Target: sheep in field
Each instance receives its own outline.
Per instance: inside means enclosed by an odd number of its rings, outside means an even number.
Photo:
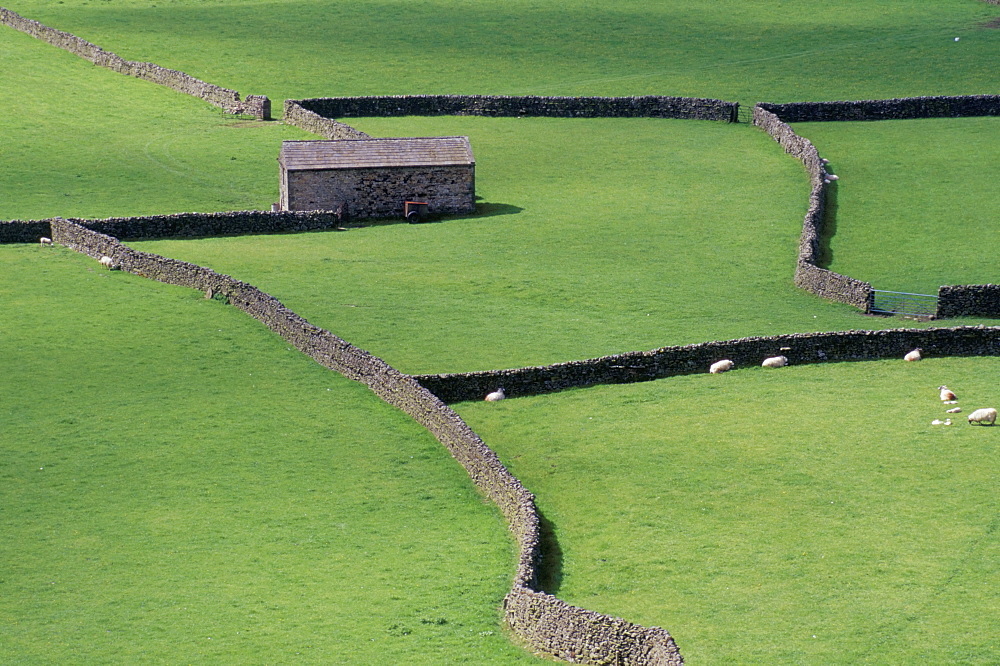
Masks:
[[[788,361],[787,357],[782,355],[774,357],[766,358],[762,363],[762,367],[767,367],[774,368],[783,367],[787,365]]]
[[[710,366],[709,371],[712,374],[718,374],[732,369],[735,364],[731,360],[725,359],[726,360],[721,360],[714,363]]]
[[[942,385],[937,388],[940,390],[940,397],[941,401],[945,404],[954,404],[957,400],[957,395],[946,386]]]
[[[497,390],[490,393],[486,395],[485,400],[490,402],[503,400],[506,396],[503,388],[499,387]]]
[[[982,408],[974,411],[968,415],[969,425],[977,423],[981,425],[988,424],[992,426],[995,422],[997,417],[997,409],[993,408]]]
[[[99,261],[100,264],[110,270],[112,270],[116,267],[112,258],[107,256],[102,256]]]
[[[52,239],[47,237],[40,237],[39,242],[40,240],[40,245],[44,246],[48,245],[52,245],[53,243]]]
[[[922,360],[921,349],[917,348],[904,355],[904,360],[910,362]]]

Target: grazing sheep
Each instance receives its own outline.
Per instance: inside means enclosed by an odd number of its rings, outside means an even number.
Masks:
[[[490,402],[503,400],[506,396],[503,388],[499,387],[497,390],[490,393],[486,395],[485,400]]]
[[[974,411],[968,415],[968,420],[970,425],[976,423],[983,425],[988,424],[992,426],[995,422],[997,417],[997,409],[993,408],[982,408]]]
[[[715,362],[711,365],[709,371],[712,374],[718,374],[732,369],[735,364],[731,360],[726,359]]]
[[[904,355],[904,360],[910,362],[922,360],[921,349],[917,348]]]
[[[957,398],[956,394],[945,386],[943,384],[937,388],[940,390],[940,397],[941,401],[945,404],[954,404],[957,402]]]
[[[40,237],[39,242],[40,240],[40,245],[44,246],[48,245],[52,245],[53,243],[52,239],[47,237]]]
[[[788,359],[783,355],[767,358],[762,362],[762,367],[767,367],[774,368],[783,367],[788,364]]]
[[[107,256],[102,256],[99,261],[100,264],[112,271],[115,267],[115,264],[112,258]]]

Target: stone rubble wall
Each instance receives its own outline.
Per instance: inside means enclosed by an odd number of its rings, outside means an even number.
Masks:
[[[949,317],[970,316],[1000,317],[1000,285],[988,284],[984,285],[968,285],[940,286],[938,294],[937,318]]]
[[[38,242],[41,236],[52,237],[52,222],[57,219],[64,219],[80,225],[88,229],[126,240],[149,240],[166,238],[261,234],[337,229],[342,225],[341,216],[334,211],[256,211],[252,210],[217,213],[189,213],[128,217],[116,217],[100,219],[54,218],[46,220],[0,222],[0,244],[11,243]]]
[[[634,352],[543,366],[464,373],[413,375],[414,379],[446,403],[481,400],[490,392],[501,386],[509,396],[533,395],[589,386],[647,381],[681,375],[707,373],[711,364],[722,359],[732,360],[737,368],[759,367],[765,358],[784,354],[792,365],[827,362],[865,361],[883,359],[901,359],[909,351],[920,346],[925,357],[976,356],[1000,356],[1000,327],[971,326],[950,328],[867,330],[777,335],[665,347],[650,351]]]
[[[220,295],[325,367],[364,384],[378,396],[412,417],[440,441],[466,470],[476,487],[499,507],[519,548],[518,563],[511,590],[504,600],[505,618],[516,635],[533,651],[576,663],[617,664],[624,666],[674,666],[684,663],[671,635],[661,628],[648,628],[623,620],[572,606],[536,589],[540,556],[539,518],[533,497],[457,413],[411,377],[398,372],[382,360],[313,325],[283,306],[278,300],[248,284],[192,264],[134,250],[113,237],[93,231],[71,221],[57,218],[50,221],[54,241],[97,259],[110,256],[116,268],[162,282],[190,287],[212,295]]]
[[[348,125],[305,108],[296,100],[284,100],[284,122],[329,140],[343,140],[372,138],[371,136]]]
[[[89,42],[66,32],[54,29],[0,6],[0,22],[24,33],[90,61],[96,65],[124,74],[156,83],[199,98],[232,114],[247,114],[263,120],[270,120],[270,101],[266,96],[250,95],[241,101],[240,93],[201,81],[183,72],[164,68],[149,62],[128,61]]]
[[[289,100],[285,102],[286,122],[294,122],[300,112],[289,108],[298,107],[322,118],[460,115],[472,115],[496,117],[569,117],[586,118],[609,117],[633,117],[714,120],[728,122],[737,122],[738,103],[712,99],[653,96],[627,97],[552,97],[530,96],[454,95],[406,95],[399,96],[342,97]]]
[[[874,100],[818,102],[806,102],[782,104],[759,103],[758,106],[777,115],[784,123],[842,121],[869,121],[903,119],[973,117],[1000,115],[1000,95],[972,95],[968,96],[936,96]]]
[[[759,104],[753,109],[753,124],[761,128],[783,147],[786,152],[802,162],[809,176],[811,188],[808,208],[804,219],[794,279],[796,286],[824,298],[854,306],[866,313],[870,312],[874,302],[874,293],[871,284],[836,273],[820,267],[818,263],[823,244],[822,237],[826,204],[827,189],[832,185],[826,181],[827,171],[818,151],[810,141],[798,135],[778,115]]]

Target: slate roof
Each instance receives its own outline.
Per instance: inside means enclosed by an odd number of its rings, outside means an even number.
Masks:
[[[283,141],[278,162],[288,171],[344,169],[378,167],[474,165],[474,159],[468,137],[451,137],[401,138],[384,138],[324,141]]]

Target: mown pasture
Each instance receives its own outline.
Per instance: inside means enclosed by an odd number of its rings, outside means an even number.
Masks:
[[[499,604],[508,587],[515,554],[498,511],[479,497],[465,474],[427,432],[360,386],[314,363],[242,313],[200,293],[98,268],[94,261],[62,248],[3,246],[0,279],[2,380],[0,384],[0,534],[0,662],[11,663],[164,663],[193,662],[340,663],[530,663],[531,657],[509,642],[500,626]]]
[[[102,45],[131,60],[151,61],[223,86],[276,99],[338,95],[444,93],[453,94],[627,95],[656,94],[727,99],[742,103],[879,98],[923,95],[987,93],[995,89],[995,73],[985,64],[995,60],[1000,36],[987,26],[1000,12],[980,0],[921,1],[847,0],[837,3],[721,0],[626,0],[610,3],[599,0],[571,0],[557,4],[526,0],[513,0],[500,5],[473,0],[428,0],[290,1],[230,0],[208,3],[197,0],[14,0],[8,8]]]
[[[579,358],[609,352],[757,333],[884,327],[901,323],[864,317],[796,291],[789,283],[793,259],[779,248],[795,248],[806,189],[799,167],[751,128],[697,124],[673,128],[674,122],[626,124],[635,139],[620,146],[622,121],[489,121],[484,119],[374,120],[357,122],[371,133],[470,133],[479,156],[483,216],[412,227],[392,224],[341,233],[150,243],[144,248],[169,254],[164,247],[204,262],[271,291],[308,318],[412,371],[471,369]],[[307,411],[309,401],[289,386],[312,374],[337,384],[338,397],[354,395],[349,413],[337,412],[337,425],[352,432],[331,436],[352,453],[338,458],[353,465],[350,471],[317,480],[356,488],[377,500],[377,510],[349,502],[313,505],[320,516],[324,511],[375,524],[372,536],[379,544],[414,543],[412,551],[360,546],[361,559],[350,551],[357,542],[323,544],[337,535],[316,534],[322,554],[349,562],[320,570],[328,582],[308,582],[316,573],[314,553],[302,559],[267,548],[268,539],[293,541],[308,527],[291,519],[305,486],[280,477],[252,507],[261,522],[238,521],[226,538],[241,541],[232,552],[249,556],[263,547],[269,554],[251,571],[231,566],[236,557],[202,554],[205,570],[226,577],[222,583],[193,578],[189,567],[167,579],[131,571],[125,577],[132,588],[166,589],[158,607],[96,575],[81,546],[65,531],[80,520],[66,511],[65,498],[74,491],[64,478],[42,491],[38,511],[49,507],[49,520],[29,526],[30,518],[8,529],[24,539],[12,540],[7,562],[30,562],[24,569],[5,568],[4,581],[41,580],[49,570],[97,583],[35,604],[38,588],[19,587],[12,627],[17,656],[50,655],[57,646],[69,661],[113,660],[132,656],[233,660],[274,646],[273,659],[355,663],[396,656],[399,661],[513,663],[529,658],[508,644],[497,624],[497,606],[511,572],[509,545],[494,511],[484,509],[454,465],[427,439],[421,452],[435,459],[413,476],[416,486],[401,491],[395,480],[369,474],[395,453],[361,469],[350,442],[362,441],[358,449],[374,448],[372,438],[394,452],[426,437],[302,358],[290,370],[255,347],[286,349],[263,332],[248,351],[276,377],[265,403],[290,395],[283,412],[308,422],[291,434],[284,424],[262,425],[253,439],[229,417],[236,408],[219,412],[210,429],[204,420],[190,421],[197,408],[232,392],[245,402],[250,392],[238,371],[210,383],[200,379],[183,404],[143,396],[137,383],[128,384],[131,409],[147,409],[159,428],[115,431],[131,450],[106,456],[125,464],[121,457],[168,431],[173,441],[198,443],[224,460],[244,463],[247,458],[231,447],[234,439],[260,450],[291,437],[304,443],[274,466],[310,474],[334,475],[339,470],[315,470],[315,420],[325,418],[329,405]],[[258,21],[272,19],[282,3],[59,5],[24,3],[11,7],[24,14],[77,33],[127,57],[153,60],[244,91],[282,97],[396,92],[510,92],[539,94],[689,94],[750,102],[984,92],[983,57],[996,52],[997,33],[979,26],[998,11],[978,2],[878,4],[878,12],[859,11],[858,6],[812,7],[807,21],[802,14],[789,14],[788,23],[776,18],[773,6],[757,6],[754,16],[766,15],[771,26],[753,31],[744,5],[716,4],[706,13],[683,15],[665,7],[639,12],[635,5],[616,5],[616,9],[602,8],[608,18],[627,22],[621,24],[617,43],[607,36],[613,32],[583,26],[565,9],[598,9],[596,2],[558,9],[567,30],[554,30],[555,24],[535,5],[490,10],[493,27],[470,20],[483,16],[474,3],[426,3],[418,17],[409,4],[382,3],[338,43],[309,7],[279,13],[293,27],[318,26],[296,33],[299,46],[315,41],[291,72],[277,43],[290,33],[271,24],[262,40]],[[277,196],[276,143],[282,138],[306,138],[279,123],[245,123],[151,85],[111,74],[10,30],[0,31],[0,46],[29,113],[11,114],[1,156],[12,167],[2,170],[3,190],[18,193],[3,200],[0,219],[266,207]],[[766,613],[761,624],[744,626],[754,615],[725,609],[733,597],[718,596],[709,580],[663,590],[647,584],[642,552],[629,556],[616,532],[590,537],[605,525],[581,524],[594,509],[584,503],[562,505],[561,488],[538,469],[529,476],[515,451],[502,454],[529,487],[556,528],[564,562],[549,581],[565,599],[641,622],[662,623],[679,638],[682,651],[694,660],[714,662],[727,653],[737,661],[827,661],[839,658],[829,634],[813,646],[771,635],[757,646],[745,645],[742,629],[760,636],[768,631]],[[955,585],[940,587],[941,612],[919,597],[896,596],[900,585],[894,570],[884,576],[885,588],[869,592],[872,607],[899,611],[898,603],[909,603],[909,615],[893,614],[880,631],[868,631],[846,651],[846,655],[908,662],[916,653],[900,636],[916,630],[932,647],[941,645],[947,660],[988,663],[996,660],[995,649],[971,636],[995,634],[996,620],[978,583],[990,577],[993,531],[976,517],[963,516],[947,543],[968,549],[966,570],[953,559]],[[108,386],[72,369],[68,378],[57,349],[54,364],[61,372],[22,373],[5,377],[4,392],[25,397],[5,402],[9,411],[22,413],[8,442],[59,441],[67,466],[88,469],[97,483],[102,477],[120,481],[120,469],[92,460],[90,436],[124,413],[117,406],[101,404]],[[217,512],[165,492],[152,508],[147,503],[141,513],[154,523],[165,501],[178,511],[174,528],[158,546],[131,536],[137,521],[118,524],[141,493],[133,489],[175,484],[157,473],[122,489],[119,496],[94,498],[86,513],[101,522],[83,522],[89,537],[158,573],[157,548],[182,552],[221,546],[222,527],[198,515],[204,512],[224,524],[219,515],[241,511],[242,489],[262,485],[254,474],[242,474],[227,498],[211,498],[224,506]],[[73,315],[94,308],[101,290],[83,280],[90,298],[84,303],[62,302],[66,295],[58,286],[83,274],[92,264],[68,255],[43,255],[38,248],[1,248],[5,268],[12,268],[4,298],[4,322],[27,321],[22,313],[44,307],[38,293],[46,293],[53,319],[7,336],[4,355],[29,369],[43,356],[24,341],[41,331],[66,331],[63,340],[80,338]],[[190,366],[193,348],[156,356],[172,330],[189,337],[189,322],[228,311],[187,294],[197,313],[178,314],[176,330],[145,309],[180,291],[159,286],[142,287],[144,305],[112,298],[100,322],[90,322],[89,340],[115,347],[129,340],[127,358],[151,359],[142,379]],[[397,519],[429,476],[445,479],[441,494],[455,501],[432,509],[419,529],[459,542],[467,531],[446,532],[456,525],[474,525],[490,550],[488,557],[461,545],[466,554],[437,568],[432,544],[415,539]],[[952,437],[961,452],[980,444],[984,458],[926,459],[944,465],[968,485],[990,480],[963,466],[989,460],[992,430],[931,429],[926,414],[897,425],[920,429],[928,437]],[[103,414],[88,424],[93,427],[60,431],[39,406],[69,402],[60,391],[78,392],[77,381],[92,383],[82,398],[97,403]],[[788,603],[788,614],[821,615],[825,609],[798,605],[807,586],[789,590],[796,575],[780,566],[770,567],[772,604]],[[716,609],[689,604],[686,626],[646,598],[630,602],[623,590],[643,586],[644,595],[712,596]],[[611,487],[619,482],[594,476],[620,456],[620,439],[604,438],[589,465],[579,463],[588,488]],[[399,16],[414,20],[410,28],[438,26],[441,51],[427,41],[390,39],[384,24]],[[654,409],[649,418],[623,411],[617,422],[609,415],[612,431],[634,429],[652,439],[662,431],[662,414]],[[971,387],[993,367],[941,360],[951,383]],[[829,152],[845,181],[837,185],[846,212],[849,180],[856,180],[849,154],[839,153],[831,140],[816,139],[824,154]],[[816,494],[832,485],[776,442],[772,461],[786,457],[806,478],[799,485]],[[730,39],[698,40],[680,56],[673,30],[709,27],[711,16],[735,28],[717,22],[709,31]],[[587,415],[640,387],[609,387],[573,408]],[[774,241],[761,248],[760,237],[741,236],[721,251],[704,229],[730,236],[743,222],[747,230],[765,229]],[[240,595],[264,573],[277,571],[263,582],[278,607],[251,613],[259,598]],[[628,233],[646,233],[678,266],[637,251]],[[703,573],[714,560],[699,554],[722,547],[708,537],[699,551],[678,553]],[[17,481],[31,459],[30,446],[20,446],[4,473]],[[223,49],[216,29],[186,31],[200,16],[226,17]],[[242,352],[246,331],[221,343],[217,352],[200,361],[211,369],[224,351]],[[201,599],[200,614],[172,621],[171,602]],[[612,551],[619,568],[610,582],[588,562]],[[370,4],[316,6],[330,16],[357,18]],[[21,277],[68,261],[52,284],[37,285]],[[929,503],[920,503],[913,523],[933,527],[944,519]],[[197,637],[200,626],[218,627],[229,643],[223,648],[207,648],[209,636]],[[692,410],[714,402],[718,385],[690,392]],[[721,532],[738,532],[747,515],[740,509],[719,520]],[[526,434],[554,421],[540,411],[517,422]],[[756,566],[750,561],[742,603],[764,607],[761,595],[749,594]],[[771,559],[781,559],[792,544],[777,527]],[[98,641],[102,622],[135,632]],[[800,369],[819,373],[818,386],[840,380],[839,369]],[[936,570],[932,552],[912,569],[929,578]],[[869,413],[876,402],[842,403],[844,413]],[[832,436],[856,433],[831,416],[825,424]],[[488,421],[468,412],[489,442],[497,435]],[[474,58],[467,55],[470,26],[484,47]],[[541,27],[548,39],[523,39],[504,31],[530,35],[528,23]],[[803,375],[777,375],[791,396]],[[523,444],[543,453],[549,440],[532,434]],[[142,280],[94,273],[95,280],[142,284]],[[624,498],[634,515],[643,511],[647,497]],[[52,87],[31,85],[39,72],[62,82]],[[197,473],[206,491],[219,475],[208,469]],[[979,500],[978,495],[948,496],[949,507]],[[732,381],[746,390],[732,399],[753,403],[754,387]],[[787,506],[759,512],[773,526]],[[648,139],[651,146],[676,146],[672,152],[635,149]],[[986,261],[976,281],[990,281],[994,264]],[[266,412],[262,398],[250,403],[254,420]],[[235,638],[232,631],[261,629],[254,639]],[[892,554],[875,538],[868,547],[873,554]],[[440,572],[455,584],[429,589]],[[228,30],[256,34],[253,40],[236,41]],[[956,637],[943,636],[939,624],[957,625]],[[292,584],[278,576],[287,566],[296,572]],[[835,68],[826,56],[839,54],[848,64]],[[104,588],[114,598],[87,605]],[[732,556],[708,574],[720,574],[722,565],[748,561]],[[397,54],[373,67],[373,53]],[[666,569],[652,555],[646,564],[657,573]],[[187,458],[176,456],[169,466],[184,471]],[[36,512],[36,502],[3,503]],[[832,536],[816,532],[819,546],[830,545]],[[765,482],[758,492],[767,495],[779,482]],[[676,516],[649,516],[645,520],[660,524]],[[857,624],[839,623],[835,639]],[[847,217],[839,217],[838,236],[847,232]],[[697,482],[677,478],[677,492]],[[402,497],[390,513],[384,498]],[[503,35],[511,53],[496,53]],[[846,259],[834,238],[835,262]],[[754,434],[754,443],[770,439],[769,431]],[[706,487],[725,490],[723,476]],[[639,164],[656,166],[638,179]],[[509,329],[525,328],[531,333],[517,338]],[[594,263],[604,272],[587,271],[581,263]],[[899,139],[901,150],[911,145],[912,135]],[[484,343],[481,325],[495,327]],[[268,519],[288,528],[275,534]],[[287,616],[297,616],[298,625],[288,630]],[[76,348],[74,362],[93,346]],[[961,614],[962,604],[984,611]],[[656,211],[658,218],[642,220],[644,211]],[[554,178],[556,164],[570,177]],[[8,293],[28,300],[15,306]],[[649,545],[664,545],[657,531]],[[977,504],[988,518],[988,500]],[[851,373],[870,364],[844,366]],[[373,564],[358,580],[358,567]],[[755,201],[743,210],[733,202]],[[502,405],[519,410],[520,400]],[[45,632],[35,621],[48,618]],[[104,323],[115,319],[114,335]]]
[[[965,412],[997,402],[1000,359],[989,357],[826,364],[775,369],[747,368],[720,375],[694,375],[623,386],[605,386],[490,403],[462,403],[458,411],[538,497],[539,507],[557,536],[557,565],[545,583],[566,601],[649,625],[669,627],[689,663],[943,663],[988,664],[998,660],[997,576],[1000,550],[996,496],[1000,429],[967,425],[963,414],[947,415],[935,388],[945,382],[957,392]],[[931,425],[950,416],[954,425]]]

